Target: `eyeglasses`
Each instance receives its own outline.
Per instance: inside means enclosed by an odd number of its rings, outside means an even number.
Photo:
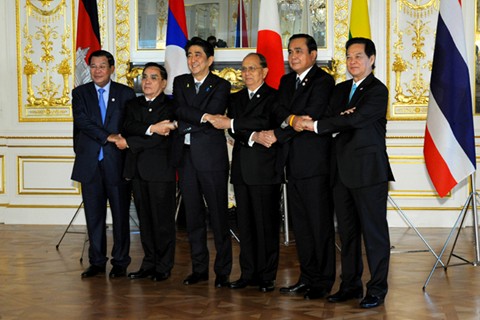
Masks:
[[[244,73],[249,72],[251,73],[258,69],[263,69],[262,67],[258,67],[250,66],[248,67],[241,67],[240,71]]]

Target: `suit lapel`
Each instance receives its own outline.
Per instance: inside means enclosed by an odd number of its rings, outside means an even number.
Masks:
[[[373,76],[374,78],[373,73],[371,73],[364,79],[355,91],[352,97],[352,98],[348,104],[348,106],[353,106],[363,97],[364,93],[367,89],[368,85],[372,82]],[[353,79],[351,83],[350,81],[349,93],[350,92],[352,84],[353,84]],[[349,94],[348,92],[347,97]]]
[[[105,102],[106,102],[107,110],[104,125],[104,127],[107,127],[110,119],[112,115],[115,110],[117,101],[116,96],[117,90],[116,92],[116,87],[113,81],[112,81],[110,85],[109,98],[108,96]]]
[[[93,110],[94,115],[95,113],[95,119],[97,119],[97,122],[99,126],[103,126],[99,104],[99,95],[93,82],[89,83],[91,84],[90,88],[88,91],[89,95],[90,95],[91,107]]]

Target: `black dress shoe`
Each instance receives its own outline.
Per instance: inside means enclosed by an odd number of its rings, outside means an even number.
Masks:
[[[183,282],[184,285],[190,285],[195,284],[201,281],[208,281],[208,274],[204,274],[196,273],[194,272],[185,278]]]
[[[275,288],[275,281],[273,280],[269,280],[271,281],[261,281],[259,285],[259,291],[264,292],[270,292],[274,290]]]
[[[304,294],[304,299],[308,300],[319,299],[323,298],[327,296],[329,292],[327,289],[319,287],[318,288],[312,287]]]
[[[166,280],[170,277],[171,273],[169,272],[155,272],[153,276],[152,275],[152,280],[155,281],[162,281]]]
[[[363,308],[373,308],[379,306],[384,303],[384,298],[379,297],[374,295],[367,294],[361,301],[360,303],[360,307]]]
[[[360,289],[340,290],[334,294],[327,297],[328,301],[333,303],[342,302],[353,299],[358,299],[362,298],[363,294],[363,289],[359,288]]]
[[[90,265],[81,275],[82,279],[83,278],[93,277],[101,273],[104,273],[105,271],[105,267],[96,266],[94,265]]]
[[[237,280],[230,283],[229,286],[232,289],[241,289],[247,287],[252,281],[253,280],[249,280],[241,278]]]
[[[291,286],[285,287],[280,288],[280,293],[285,294],[300,294],[304,293],[308,290],[309,286],[304,283],[300,282],[297,282],[297,283]]]
[[[154,271],[153,269],[148,269],[148,270],[140,268],[137,272],[132,272],[128,274],[128,277],[131,279],[136,279],[147,278],[153,276],[155,272]]]
[[[230,285],[229,276],[223,275],[217,275],[216,279],[215,280],[215,287],[219,288],[224,287],[229,287]]]
[[[118,266],[114,265],[116,266],[113,266],[109,274],[109,277],[112,278],[117,278],[124,277],[127,275],[127,271],[125,267]]]

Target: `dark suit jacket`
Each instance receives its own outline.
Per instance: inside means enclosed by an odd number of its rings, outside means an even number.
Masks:
[[[335,160],[341,180],[348,188],[358,188],[393,180],[393,176],[388,159],[385,137],[386,133],[386,117],[388,98],[388,90],[385,85],[371,74],[360,84],[349,103],[348,99],[353,80],[348,80],[337,85],[331,99],[329,112],[333,117],[317,121],[317,134],[340,132],[334,139]],[[341,116],[340,112],[353,107],[356,108],[353,114]]]
[[[298,179],[307,178],[330,173],[329,159],[331,141],[331,137],[326,135],[320,136],[308,131],[297,132],[289,126],[283,129],[279,128],[275,129],[275,134],[279,143],[283,145],[277,166],[277,170],[282,170],[283,166],[288,162],[287,171],[288,179]],[[278,101],[279,107],[276,108],[277,120],[282,121],[290,114],[301,115],[308,115],[315,120],[323,118],[327,110],[331,93],[335,85],[334,78],[317,66],[313,66],[304,79],[297,90],[295,91],[296,73],[292,72],[282,77],[278,91]]]
[[[224,114],[227,106],[231,86],[229,82],[211,73],[209,73],[199,90],[198,94],[195,93],[194,77],[190,74],[186,74],[178,76],[174,79],[173,92],[175,110],[178,121],[178,135],[175,136],[173,150],[173,162],[176,166],[180,164],[183,152],[184,138],[186,133],[191,133],[191,144],[190,148],[193,164],[197,170],[201,171],[224,170],[228,170],[228,158],[226,140],[224,130],[220,130],[216,129],[208,123],[201,123],[201,118],[205,113],[214,114]]]
[[[153,101],[149,104],[143,95],[128,102],[126,106],[126,113],[124,125],[124,132],[129,147],[126,158],[124,170],[124,177],[130,179],[135,178],[139,178],[145,181],[155,181],[160,182],[175,181],[175,171],[171,163],[171,137],[154,134],[150,136],[145,134],[149,126],[163,120],[174,120],[173,102],[162,93]]]
[[[247,142],[254,131],[268,130],[276,128],[280,125],[270,116],[270,106],[275,102],[276,94],[276,90],[264,83],[257,91],[254,96],[250,99],[246,88],[230,96],[230,101],[227,113],[228,117],[234,119],[234,134],[230,128],[229,133],[235,140],[232,156],[231,175],[231,184],[263,185],[278,184],[282,183],[281,176],[275,169],[278,148],[278,144],[274,144],[271,148],[267,148],[260,144],[254,143],[251,148]],[[247,130],[241,128],[251,128]]]
[[[121,133],[124,119],[124,109],[126,101],[135,98],[135,93],[130,87],[112,81],[110,86],[105,123],[102,124],[101,116],[99,106],[98,95],[93,82],[85,84],[73,89],[72,94],[72,107],[74,122],[74,150],[76,154],[72,175],[72,179],[83,183],[87,183],[91,181],[95,173],[98,166],[98,155],[100,151],[100,147],[103,146],[105,175],[109,178],[109,183],[113,184],[117,184],[123,180],[122,176],[125,152],[120,150],[112,143],[107,143],[107,137],[113,133]]]

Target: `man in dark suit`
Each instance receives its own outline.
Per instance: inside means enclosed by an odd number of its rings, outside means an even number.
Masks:
[[[338,84],[335,88],[330,104],[332,117],[315,121],[306,117],[300,117],[293,125],[298,130],[314,130],[320,135],[329,135],[339,133],[334,137],[332,164],[334,201],[341,244],[342,282],[338,292],[328,297],[329,302],[339,302],[362,297],[363,293],[362,280],[363,266],[362,259],[361,240],[363,236],[371,278],[367,285],[367,293],[359,305],[365,309],[381,305],[384,301],[388,288],[387,282],[390,254],[389,232],[386,215],[387,210],[388,182],[394,180],[386,150],[386,115],[388,99],[388,91],[384,84],[373,75],[376,52],[374,43],[370,39],[360,38],[351,38],[346,45],[347,68],[353,79]]]
[[[276,170],[282,170],[286,164],[288,202],[300,265],[301,274],[296,284],[281,288],[280,292],[286,294],[304,294],[304,299],[317,299],[326,296],[330,291],[335,279],[335,237],[331,193],[329,185],[331,136],[320,136],[308,131],[297,132],[289,125],[296,115],[307,115],[314,119],[322,119],[327,109],[330,96],[335,84],[332,77],[316,65],[317,45],[312,36],[305,34],[296,34],[289,39],[288,50],[288,60],[292,72],[282,77],[278,92],[278,106],[276,112],[278,119],[287,119],[280,128],[264,133],[271,143],[278,141],[282,146]]]
[[[235,140],[232,156],[231,177],[231,182],[234,186],[237,220],[240,233],[240,256],[241,278],[230,284],[230,288],[237,289],[244,288],[249,285],[258,285],[261,292],[274,291],[279,255],[279,230],[280,216],[279,212],[281,175],[275,168],[278,145],[268,146],[263,145],[263,141],[259,139],[260,131],[273,129],[279,126],[270,113],[271,108],[275,101],[277,91],[263,82],[268,72],[266,59],[263,55],[256,53],[250,53],[243,59],[241,68],[243,80],[247,88],[231,95],[227,113],[227,117],[219,117],[211,120],[213,125],[218,128],[230,128],[229,133]]]
[[[211,228],[213,232],[216,251],[214,269],[216,276],[215,283],[216,287],[228,286],[232,263],[232,252],[227,210],[228,204],[228,196],[227,192],[229,161],[227,151],[226,137],[224,131],[216,129],[207,121],[212,114],[224,114],[226,109],[231,86],[229,82],[211,73],[209,69],[214,59],[214,50],[212,45],[204,40],[196,37],[188,41],[186,47],[188,67],[192,73],[178,76],[174,79],[173,90],[174,102],[178,123],[178,133],[174,142],[173,151],[174,162],[178,168],[180,189],[185,207],[186,223],[187,231],[191,248],[192,272],[184,281],[185,286],[208,280],[209,274],[209,252],[207,246],[207,229],[205,201],[207,207]]]
[[[173,102],[165,96],[163,92],[167,83],[167,73],[164,67],[156,63],[147,63],[143,69],[141,84],[144,95],[127,102],[124,129],[125,138],[120,139],[115,143],[120,149],[128,148],[124,172],[124,177],[132,181],[134,200],[139,220],[141,242],[144,252],[144,256],[140,269],[127,275],[132,279],[151,277],[155,281],[162,281],[169,278],[174,264],[175,244],[175,235],[176,181],[175,170],[171,163],[171,139],[169,135],[170,130],[175,129],[172,121],[174,117]]]
[[[89,259],[90,265],[82,274],[82,278],[91,277],[104,272],[107,260],[106,225],[107,199],[112,212],[113,231],[112,268],[109,275],[111,278],[126,276],[126,270],[131,260],[129,255],[130,237],[129,222],[130,188],[129,183],[122,177],[125,153],[117,148],[114,143],[119,137],[124,119],[124,107],[126,102],[136,96],[132,88],[112,81],[110,78],[115,69],[113,56],[107,51],[100,50],[92,53],[89,59],[91,77],[93,81],[75,88],[72,92],[72,106],[74,122],[74,150],[76,155],[72,175],[72,179],[81,183],[83,201],[89,239]]]

